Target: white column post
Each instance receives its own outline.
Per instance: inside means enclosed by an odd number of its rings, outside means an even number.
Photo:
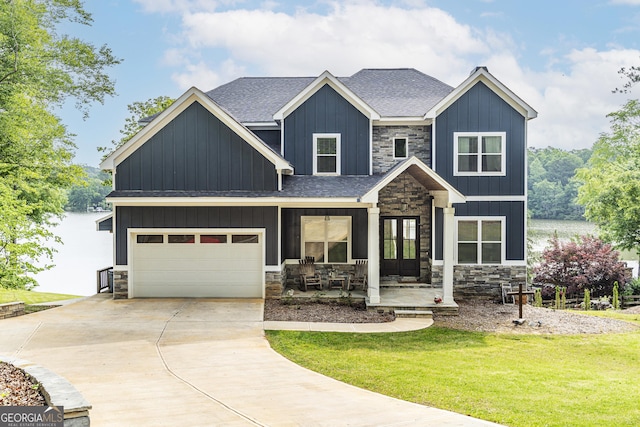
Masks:
[[[454,220],[455,208],[450,206],[443,208],[444,217],[443,226],[443,275],[442,279],[443,287],[443,303],[454,303],[453,294],[453,289],[454,251],[454,247],[456,243],[454,240],[455,236],[454,231],[455,224]]]
[[[368,295],[369,303],[375,304],[380,303],[380,294],[379,285],[380,279],[379,274],[380,270],[379,247],[379,219],[380,209],[376,207],[370,207],[368,210],[368,275],[367,279],[368,283]]]

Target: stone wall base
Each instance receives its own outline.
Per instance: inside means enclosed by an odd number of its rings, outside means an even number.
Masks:
[[[12,302],[8,303],[0,304],[0,319],[3,319],[12,317],[16,317],[24,314],[25,306],[24,302]]]
[[[527,266],[463,265],[454,266],[454,300],[481,300],[502,301],[502,296],[501,285],[511,283],[511,284],[526,283],[527,271]],[[436,286],[442,286],[442,274],[443,266],[433,266],[432,273],[432,284]]]
[[[113,299],[115,300],[128,298],[128,271],[113,271]]]

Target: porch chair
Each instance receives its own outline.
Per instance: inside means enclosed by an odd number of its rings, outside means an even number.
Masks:
[[[300,287],[302,291],[307,291],[309,287],[316,287],[320,290],[322,290],[322,286],[321,277],[315,270],[315,262],[313,257],[307,257],[304,259],[299,260]]]
[[[350,275],[349,280],[347,286],[348,291],[352,289],[352,285],[355,289],[355,286],[360,285],[365,293],[368,286],[367,280],[368,268],[367,260],[356,260],[355,268],[355,272]]]
[[[515,297],[512,295],[508,295],[508,292],[512,292],[513,289],[511,284],[501,284],[502,296],[502,300],[503,304],[515,304]]]

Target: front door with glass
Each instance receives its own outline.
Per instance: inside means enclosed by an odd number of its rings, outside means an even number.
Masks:
[[[418,230],[419,224],[418,217],[382,217],[381,222],[381,270],[380,274],[383,276],[389,276],[393,275],[418,277],[420,275],[419,254],[419,235]]]

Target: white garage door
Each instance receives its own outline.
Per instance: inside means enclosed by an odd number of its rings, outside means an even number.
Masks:
[[[155,233],[151,230],[131,234],[131,264],[130,295],[134,297],[200,297],[239,298],[262,298],[264,286],[264,274],[263,235],[259,232],[223,232],[208,230],[204,232],[188,232],[184,233],[170,232]]]

